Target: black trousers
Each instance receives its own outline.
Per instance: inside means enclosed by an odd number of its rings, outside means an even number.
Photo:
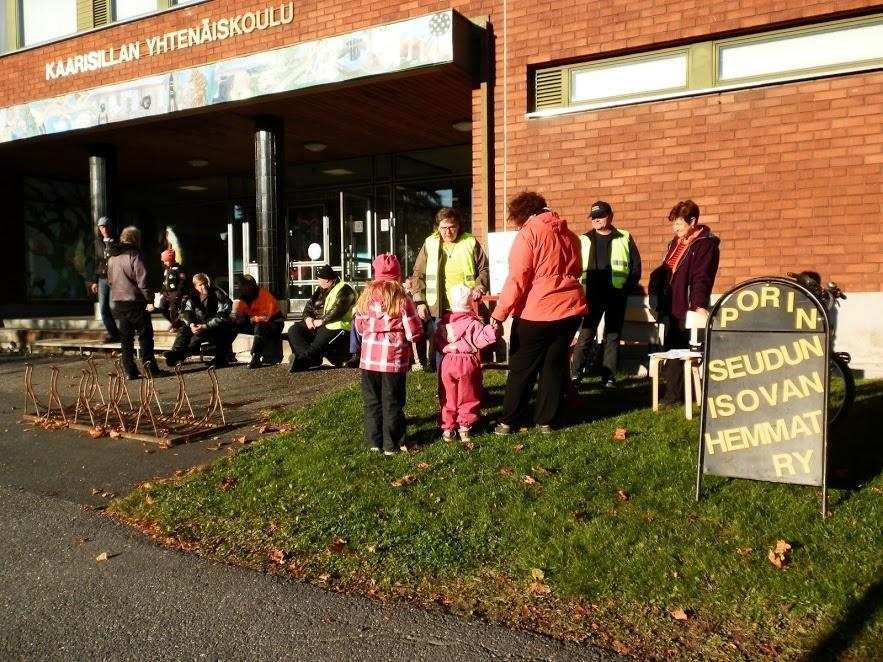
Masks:
[[[570,343],[582,319],[579,315],[560,320],[548,322],[531,321],[517,318],[513,319],[510,342],[509,369],[504,398],[501,422],[514,427],[525,421],[531,394],[538,375],[539,381],[534,412],[534,423],[538,425],[550,425],[555,421],[563,398],[568,369],[568,355]]]
[[[121,364],[127,376],[135,376],[139,372],[134,360],[134,338],[138,338],[142,363],[147,364],[155,371],[156,367],[153,330],[150,313],[146,312],[146,301],[115,301],[114,313],[120,333],[121,351]]]
[[[581,375],[585,368],[591,344],[597,333],[598,327],[603,316],[605,320],[604,338],[605,342],[603,361],[602,377],[605,381],[616,373],[618,360],[619,339],[622,331],[627,301],[627,293],[623,290],[617,290],[611,286],[597,291],[590,290],[587,296],[589,313],[583,320],[573,353],[571,369],[571,376],[575,378]]]
[[[364,404],[365,432],[368,447],[381,448],[385,451],[395,451],[405,444],[406,423],[403,409],[406,402],[406,381],[407,373],[391,373],[362,370],[362,392]]]
[[[667,404],[672,404],[683,402],[684,396],[684,383],[683,362],[679,360],[666,360],[662,370],[665,382],[665,392],[662,401]],[[690,331],[685,328],[685,320],[668,316],[666,320],[664,350],[677,349],[684,349],[689,347]]]
[[[188,325],[184,322],[179,328],[171,350],[177,360],[182,360],[199,352],[200,345],[205,341],[215,345],[215,356],[225,361],[231,350],[232,344],[236,334],[231,326],[224,324],[205,330],[197,334],[193,333]]]
[[[313,330],[308,329],[304,322],[298,322],[289,326],[288,339],[291,348],[298,360],[303,362],[304,367],[320,366],[323,357],[327,356],[332,361],[341,361],[346,357],[349,340],[349,330],[329,329],[323,326]]]
[[[278,362],[282,361],[281,350],[281,339],[284,320],[280,319],[272,319],[268,322],[258,323],[244,322],[233,326],[234,332],[253,335],[253,341],[251,349],[251,354],[265,359],[269,362]]]

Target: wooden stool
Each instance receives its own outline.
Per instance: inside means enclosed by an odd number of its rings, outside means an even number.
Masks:
[[[649,374],[652,380],[652,411],[658,411],[659,405],[659,364],[665,360],[681,360],[684,365],[684,389],[685,415],[688,420],[692,420],[692,407],[694,399],[697,405],[701,405],[701,396],[702,392],[699,368],[702,358],[702,353],[688,350],[671,350],[666,352],[657,352],[649,354]]]

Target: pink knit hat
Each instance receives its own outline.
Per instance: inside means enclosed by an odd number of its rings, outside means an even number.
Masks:
[[[176,258],[176,254],[173,248],[169,248],[161,253],[161,260],[164,262],[174,262]]]
[[[372,264],[375,280],[384,281],[398,281],[401,276],[401,269],[399,261],[394,254],[383,253],[377,256],[374,260]]]

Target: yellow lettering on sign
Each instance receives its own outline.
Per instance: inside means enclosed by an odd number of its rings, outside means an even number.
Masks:
[[[777,477],[782,477],[787,470],[788,475],[795,475],[795,471],[793,465],[793,460],[791,454],[786,453],[784,454],[775,454],[771,457],[774,467],[775,473]]]
[[[772,307],[773,308],[779,308],[779,303],[780,291],[777,287],[769,286],[765,286],[761,288],[761,299],[760,304],[762,308]]]
[[[721,327],[726,329],[727,323],[735,321],[738,319],[739,313],[736,308],[725,307],[720,309],[720,313]]]
[[[785,366],[796,366],[812,358],[821,358],[825,355],[820,334],[816,334],[809,338],[801,338],[790,343],[758,351],[751,354],[745,354],[709,361],[709,376],[714,381],[720,381],[740,378],[749,375],[756,375],[777,370]]]
[[[821,409],[795,415],[788,419],[783,418],[755,423],[752,427],[746,426],[738,426],[719,430],[716,435],[706,432],[704,439],[706,451],[711,455],[718,451],[724,453],[786,441],[804,436],[809,436],[821,433]]]

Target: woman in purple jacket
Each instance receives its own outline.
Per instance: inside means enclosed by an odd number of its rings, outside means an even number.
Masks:
[[[687,311],[693,310],[707,314],[710,306],[710,297],[719,264],[719,238],[712,233],[709,227],[698,223],[700,213],[698,205],[691,200],[678,202],[668,215],[675,235],[669,244],[662,263],[656,272],[661,287],[656,287],[658,298],[657,309],[662,315],[665,322],[665,349],[686,348],[689,343],[689,332],[685,326]],[[675,404],[683,399],[683,372],[679,361],[667,361],[665,368],[666,393],[662,401],[666,404]]]

